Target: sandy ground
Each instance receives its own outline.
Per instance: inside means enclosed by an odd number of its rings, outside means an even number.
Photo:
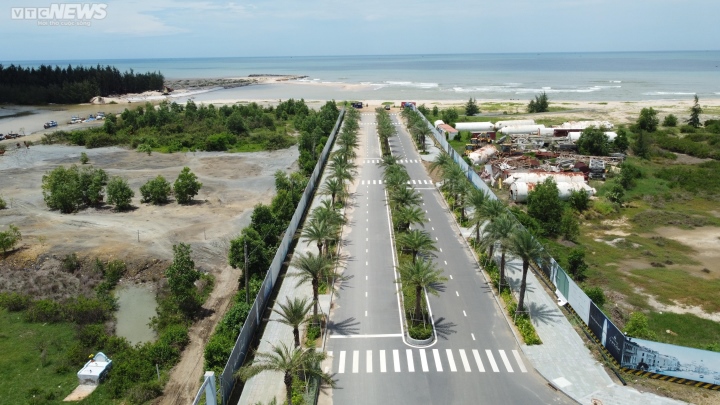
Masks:
[[[0,291],[33,289],[42,295],[55,296],[81,291],[99,282],[83,272],[72,274],[61,272],[59,259],[70,253],[76,253],[81,259],[92,260],[96,257],[106,260],[118,258],[127,261],[131,279],[140,282],[157,282],[172,259],[172,245],[181,242],[190,244],[197,269],[214,274],[216,285],[205,306],[209,315],[195,324],[190,331],[190,343],[180,362],[173,370],[166,390],[171,396],[165,403],[189,403],[193,398],[203,372],[203,350],[208,337],[233,296],[240,272],[227,266],[227,244],[249,221],[253,206],[261,202],[268,203],[274,194],[274,172],[296,170],[297,148],[279,151],[235,154],[207,152],[148,155],[116,147],[89,149],[71,146],[37,145],[28,149],[10,150],[0,158],[0,193],[11,207],[0,211],[0,230],[11,224],[18,226],[24,236],[19,249],[0,263]],[[48,209],[44,203],[41,188],[42,176],[57,166],[77,163],[81,152],[87,153],[93,166],[127,179],[136,196],[133,200],[134,210],[119,214],[108,208],[86,209],[74,214],[62,214]],[[192,206],[181,206],[173,201],[163,207],[140,203],[139,186],[160,173],[172,182],[184,166],[190,167],[204,185]]]

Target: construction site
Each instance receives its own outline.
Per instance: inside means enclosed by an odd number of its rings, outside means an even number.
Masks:
[[[558,186],[559,195],[562,200],[567,200],[574,191],[582,191],[592,198],[597,191],[587,183],[590,179],[604,181],[608,172],[619,172],[618,165],[624,161],[625,155],[621,153],[612,153],[607,156],[586,156],[578,153],[577,143],[583,131],[591,127],[600,128],[611,143],[619,136],[613,130],[613,124],[607,121],[573,121],[549,128],[530,119],[490,122],[457,122],[453,131],[449,131],[450,126],[439,120],[434,123],[436,129],[443,131],[450,141],[464,133],[469,133],[468,143],[464,146],[464,154],[481,178],[491,186],[509,191],[509,199],[517,203],[524,203],[536,184],[552,178]]]

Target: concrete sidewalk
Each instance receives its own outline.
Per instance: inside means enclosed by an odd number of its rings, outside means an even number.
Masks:
[[[548,294],[533,272],[528,272],[525,302],[530,311],[532,322],[543,344],[531,346],[521,344],[521,348],[535,369],[546,379],[570,397],[582,404],[607,405],[650,404],[657,405],[684,404],[683,402],[649,393],[642,393],[633,388],[616,384],[609,376],[601,364],[595,360],[592,354],[558,306],[555,297]],[[506,254],[506,276],[514,294],[518,296],[522,275],[522,262]],[[455,224],[466,241],[474,233],[474,229],[460,227],[456,221]],[[426,146],[430,154],[423,156],[437,156],[440,150],[434,144]],[[499,263],[501,253],[495,248],[495,259]]]

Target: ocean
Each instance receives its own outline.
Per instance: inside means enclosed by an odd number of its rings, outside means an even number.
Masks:
[[[238,77],[254,74],[283,74],[308,76],[294,85],[271,84],[219,90],[193,96],[196,101],[224,99],[284,99],[291,98],[347,100],[351,99],[374,100],[464,100],[472,97],[479,100],[508,99],[527,100],[544,91],[551,100],[586,101],[625,101],[690,99],[696,94],[701,98],[720,98],[720,51],[688,51],[684,52],[642,52],[421,55],[287,57],[253,57],[170,59],[29,61],[2,61],[3,65],[37,66],[42,63],[56,65],[112,65],[121,70],[161,71],[167,79]]]

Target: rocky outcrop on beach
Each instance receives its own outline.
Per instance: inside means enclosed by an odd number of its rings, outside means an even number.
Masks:
[[[232,88],[246,86],[256,84],[260,84],[285,81],[305,78],[308,76],[296,75],[255,74],[252,74],[247,77],[231,78],[197,79],[187,79],[165,80],[164,86],[173,90],[194,90],[208,88]]]

